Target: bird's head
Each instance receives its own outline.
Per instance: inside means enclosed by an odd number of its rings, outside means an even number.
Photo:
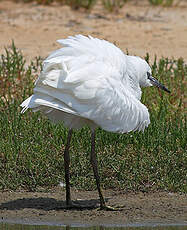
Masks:
[[[151,68],[147,62],[143,59],[139,57],[133,56],[128,56],[129,58],[128,65],[129,63],[131,67],[129,68],[130,70],[129,76],[131,76],[133,80],[138,81],[138,82],[140,86],[141,87],[156,86],[161,89],[169,93],[170,93],[170,90],[169,90],[162,84],[152,76],[152,73]]]

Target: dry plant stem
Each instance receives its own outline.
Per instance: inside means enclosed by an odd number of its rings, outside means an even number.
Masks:
[[[69,151],[70,143],[72,135],[72,129],[70,129],[68,133],[67,141],[64,153],[64,162],[65,174],[66,190],[66,205],[69,206],[73,203],[71,201],[70,188],[70,175],[69,171],[70,159]]]
[[[97,158],[95,150],[95,131],[96,130],[92,131],[91,140],[91,156],[90,160],[93,168],[94,175],[96,182],[99,195],[100,199],[100,205],[101,209],[105,209],[106,205],[103,197],[100,185],[100,178],[98,173],[98,169]]]

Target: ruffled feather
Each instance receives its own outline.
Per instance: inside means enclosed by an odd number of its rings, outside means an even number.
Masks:
[[[31,108],[35,111],[40,110],[54,122],[64,122],[66,126],[73,128],[79,128],[86,124],[93,128],[99,126],[105,130],[113,132],[123,133],[138,130],[143,130],[150,123],[148,110],[133,94],[128,81],[126,61],[127,56],[118,48],[109,42],[95,38],[79,35],[58,41],[65,47],[54,52],[44,61],[43,70],[35,84],[34,95],[22,103],[23,113],[27,108]]]

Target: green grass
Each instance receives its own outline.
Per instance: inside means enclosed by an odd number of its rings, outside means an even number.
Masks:
[[[101,2],[105,9],[106,9],[111,12],[113,11],[117,11],[116,12],[121,8],[122,8],[127,1],[133,1],[131,0],[14,0],[12,1],[20,2],[24,2],[26,3],[35,1],[39,4],[41,4],[48,5],[54,3],[52,2],[57,2],[61,4],[62,5],[69,5],[72,9],[76,9],[83,8],[90,10],[97,2]],[[176,6],[177,5],[179,4],[180,0],[176,1],[177,0],[148,0],[151,5],[155,5],[156,6],[160,5],[168,7],[174,5],[174,2]]]
[[[103,3],[104,8],[111,12],[113,11],[117,11],[124,6],[124,4],[129,0],[102,0],[102,5]]]
[[[13,1],[20,2],[24,2],[26,3],[35,1],[39,4],[49,5],[50,4],[54,2],[57,2],[61,4],[62,5],[68,5],[73,9],[77,9],[81,8],[90,9],[96,4],[97,0],[15,0]]]
[[[149,2],[153,5],[157,6],[160,5],[164,6],[169,7],[173,5],[174,5],[174,0],[149,0]],[[179,4],[179,0],[178,3],[175,4]]]
[[[144,133],[139,132],[126,134],[114,134],[98,129],[96,136],[96,150],[98,154],[99,168],[103,188],[121,189],[128,191],[142,191],[163,190],[177,192],[187,192],[187,170],[186,131],[185,100],[187,68],[182,59],[177,60],[165,58],[159,60],[155,59],[154,63],[152,64],[153,74],[173,92],[170,95],[153,87],[144,89],[142,101],[148,106],[151,116],[151,123]],[[20,51],[16,49],[13,43],[11,48],[6,50],[5,55],[1,55],[0,64],[0,84],[1,82],[0,97],[0,190],[7,190],[26,189],[30,191],[38,190],[41,187],[50,188],[57,185],[64,180],[63,155],[64,146],[66,141],[67,131],[62,125],[56,125],[52,124],[44,117],[39,113],[35,113],[28,111],[22,115],[20,105],[22,101],[32,94],[33,87],[33,83],[41,69],[41,58],[37,58],[28,65]],[[74,132],[71,147],[71,180],[72,186],[81,189],[96,189],[95,183],[91,167],[89,162],[90,142],[90,130],[87,128]],[[145,60],[149,60],[149,55],[147,55]]]

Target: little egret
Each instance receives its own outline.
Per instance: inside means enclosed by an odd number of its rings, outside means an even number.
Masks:
[[[65,180],[66,184],[66,208],[72,208],[77,206],[71,200],[70,190],[69,171],[70,158],[69,153],[70,143],[73,129],[78,129],[87,124],[91,129],[91,155],[90,160],[92,165],[100,200],[100,209],[113,210],[106,205],[100,186],[100,180],[98,172],[97,157],[95,151],[95,131],[98,126],[107,131],[118,133],[125,133],[138,130],[143,131],[150,123],[149,113],[147,107],[140,102],[142,92],[140,88],[154,85],[168,92],[171,92],[152,76],[151,69],[147,62],[139,57],[125,55],[120,49],[110,42],[89,36],[75,35],[58,41],[63,47],[50,54],[43,62],[43,69],[35,83],[34,94],[27,99],[21,104],[23,113],[30,107],[33,111],[40,111],[48,117],[52,121],[56,123],[63,122],[69,129],[64,155]]]

